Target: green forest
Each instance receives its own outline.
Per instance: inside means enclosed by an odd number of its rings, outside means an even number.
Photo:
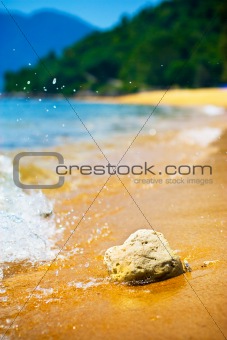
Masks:
[[[5,92],[27,92],[33,95],[62,93],[66,95],[85,94],[117,95],[127,93],[131,93],[143,90],[166,88],[170,86],[188,88],[223,86],[227,81],[227,2],[223,0],[173,0],[161,2],[158,6],[144,9],[138,14],[132,18],[123,17],[118,25],[110,30],[102,32],[96,31],[78,43],[65,49],[61,56],[51,53],[39,61],[35,67],[24,68],[17,72],[8,72],[5,76]],[[56,83],[52,80],[56,77]]]

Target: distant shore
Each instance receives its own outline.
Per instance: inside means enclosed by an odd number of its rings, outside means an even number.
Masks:
[[[130,105],[150,105],[157,106],[155,105],[178,106],[209,106],[209,105],[227,108],[227,88],[201,88],[197,89],[181,89],[159,90],[147,91],[131,94],[115,96],[102,96],[89,94],[85,94],[79,93],[76,95],[70,96],[66,96],[75,100],[94,103],[126,104]],[[56,94],[48,95],[48,93],[40,94],[34,95],[29,94],[30,98],[64,98],[64,94]],[[1,98],[6,98],[10,97],[17,98],[27,98],[26,93],[21,92],[13,93],[2,93]]]
[[[183,106],[200,106],[211,105],[223,107],[227,108],[227,88],[202,88],[200,89],[180,89],[160,90],[150,91],[114,97],[89,97],[85,98],[86,100],[99,102],[114,103],[126,104],[149,105],[156,105],[160,103],[160,105]]]

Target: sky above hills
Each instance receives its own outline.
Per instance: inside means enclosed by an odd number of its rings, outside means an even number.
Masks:
[[[54,0],[38,0],[40,1],[32,0],[25,0],[21,1],[15,0],[3,0],[4,5],[11,11],[14,10],[20,11],[25,13],[29,13],[33,11],[40,10],[47,8],[59,10],[70,13],[79,17],[92,24],[97,27],[104,28],[108,28],[112,26],[118,22],[120,18],[123,14],[133,15],[139,10],[144,7],[150,6],[158,3],[160,0],[99,0],[88,0],[84,1],[78,0]],[[0,10],[5,10],[3,5],[0,1]]]

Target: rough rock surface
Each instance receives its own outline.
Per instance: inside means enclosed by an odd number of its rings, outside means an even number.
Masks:
[[[122,245],[109,248],[106,252],[104,258],[104,262],[107,266],[110,275],[113,280],[122,282],[122,281],[134,284],[143,284],[168,279],[183,274],[183,267],[179,257],[174,254],[163,234],[152,230],[142,229],[130,235],[128,239]]]

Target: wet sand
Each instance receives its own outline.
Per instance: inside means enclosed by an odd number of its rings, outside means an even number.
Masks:
[[[133,178],[121,176],[121,180],[112,176],[106,184],[107,177],[79,179],[76,175],[67,179],[67,185],[61,189],[45,191],[47,197],[55,199],[55,216],[59,234],[58,246],[60,250],[68,240],[57,260],[50,264],[41,264],[33,267],[24,264],[10,265],[4,272],[5,277],[1,284],[1,296],[7,296],[7,301],[1,300],[2,306],[0,313],[1,326],[0,335],[12,326],[6,335],[13,339],[132,339],[223,339],[227,336],[226,309],[226,207],[227,195],[226,158],[227,132],[223,129],[227,126],[225,117],[208,121],[214,127],[222,127],[223,133],[220,139],[206,148],[193,145],[181,145],[179,141],[174,144],[176,136],[174,131],[155,137],[143,135],[137,139],[124,160],[132,163],[134,159],[150,159],[157,163],[192,164],[210,164],[213,168],[212,176],[193,176],[201,183],[201,178],[212,179],[213,184],[190,184],[186,182],[179,184],[147,184],[135,183]],[[186,258],[193,270],[178,277],[165,281],[142,286],[129,286],[111,282],[103,262],[103,254],[108,247],[122,243],[131,233],[142,228],[152,228],[163,233],[169,242],[172,249],[176,249],[182,260]],[[112,161],[119,158],[129,141],[124,139],[104,147]],[[104,161],[94,148],[86,146],[87,159]],[[56,149],[65,153],[66,160],[72,159],[72,151],[81,147],[73,145]],[[203,268],[203,262],[216,260],[218,261]],[[29,170],[24,169],[24,177],[28,176]],[[163,182],[168,177],[162,175]]]

